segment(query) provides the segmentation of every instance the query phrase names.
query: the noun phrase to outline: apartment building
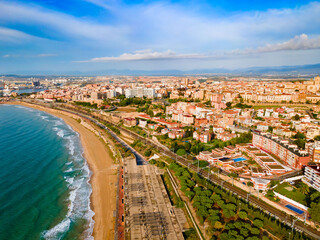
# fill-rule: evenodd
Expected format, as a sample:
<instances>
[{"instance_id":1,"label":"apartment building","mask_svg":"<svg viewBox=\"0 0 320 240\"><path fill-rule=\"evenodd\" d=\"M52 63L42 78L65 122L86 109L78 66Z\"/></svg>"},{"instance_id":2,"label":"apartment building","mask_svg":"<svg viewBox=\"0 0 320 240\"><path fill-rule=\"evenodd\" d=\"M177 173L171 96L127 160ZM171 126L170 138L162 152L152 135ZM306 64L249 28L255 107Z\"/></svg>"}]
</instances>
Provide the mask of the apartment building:
<instances>
[{"instance_id":1,"label":"apartment building","mask_svg":"<svg viewBox=\"0 0 320 240\"><path fill-rule=\"evenodd\" d=\"M287 165L291 167L296 169L300 169L307 164L310 160L310 156L308 152L300 149L298 149L297 145L289 143L289 140L283 139L277 136L257 131L253 131L253 138L252 143L256 146L266 151L275 155L281 159Z\"/></svg>"},{"instance_id":2,"label":"apartment building","mask_svg":"<svg viewBox=\"0 0 320 240\"><path fill-rule=\"evenodd\" d=\"M304 182L310 186L314 188L318 191L320 191L320 165L309 165L305 167L304 171L304 175L303 182Z\"/></svg>"},{"instance_id":3,"label":"apartment building","mask_svg":"<svg viewBox=\"0 0 320 240\"><path fill-rule=\"evenodd\" d=\"M209 143L207 142L211 141L212 137L212 133L211 133L208 131L194 131L193 134L193 138L197 140L202 142L203 143Z\"/></svg>"},{"instance_id":4,"label":"apartment building","mask_svg":"<svg viewBox=\"0 0 320 240\"><path fill-rule=\"evenodd\" d=\"M155 90L152 88L145 88L140 87L136 88L130 89L125 89L125 94L126 98L138 97L141 98L145 97L150 98L154 98L155 96Z\"/></svg>"}]
</instances>

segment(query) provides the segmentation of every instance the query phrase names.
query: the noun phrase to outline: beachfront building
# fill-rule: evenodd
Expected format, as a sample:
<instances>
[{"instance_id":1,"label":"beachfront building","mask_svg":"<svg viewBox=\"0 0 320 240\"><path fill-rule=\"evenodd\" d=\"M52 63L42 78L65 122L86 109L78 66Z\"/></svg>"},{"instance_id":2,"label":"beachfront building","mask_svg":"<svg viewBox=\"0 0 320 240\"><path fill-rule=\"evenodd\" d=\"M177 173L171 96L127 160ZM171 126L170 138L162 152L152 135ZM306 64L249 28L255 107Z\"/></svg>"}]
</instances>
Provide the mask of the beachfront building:
<instances>
[{"instance_id":1,"label":"beachfront building","mask_svg":"<svg viewBox=\"0 0 320 240\"><path fill-rule=\"evenodd\" d=\"M275 155L287 165L291 167L296 169L300 169L307 164L310 160L310 156L308 152L300 149L298 149L297 145L289 143L290 140L282 139L277 136L257 131L253 131L253 138L252 143L256 146L262 149L267 152L271 153Z\"/></svg>"}]
</instances>

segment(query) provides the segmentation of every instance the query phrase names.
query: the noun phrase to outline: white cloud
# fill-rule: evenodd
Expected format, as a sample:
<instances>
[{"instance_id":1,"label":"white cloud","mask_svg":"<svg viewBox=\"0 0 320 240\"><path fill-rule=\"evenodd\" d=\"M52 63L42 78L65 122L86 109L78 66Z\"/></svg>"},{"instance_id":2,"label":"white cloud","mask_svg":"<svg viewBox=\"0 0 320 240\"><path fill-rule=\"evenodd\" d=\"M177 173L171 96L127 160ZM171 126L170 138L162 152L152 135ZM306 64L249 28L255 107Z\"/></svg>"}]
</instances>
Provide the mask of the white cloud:
<instances>
[{"instance_id":1,"label":"white cloud","mask_svg":"<svg viewBox=\"0 0 320 240\"><path fill-rule=\"evenodd\" d=\"M120 26L113 26L106 24L102 24L84 20L64 13L54 11L33 5L12 3L4 1L0 2L0 20L5 22L32 26L33 29L41 29L39 32L47 34L51 38L59 38L63 37L64 39L69 38L81 39L85 38L86 41L90 40L107 40L109 39L115 41L126 31Z\"/></svg>"},{"instance_id":2,"label":"white cloud","mask_svg":"<svg viewBox=\"0 0 320 240\"><path fill-rule=\"evenodd\" d=\"M107 4L106 10L110 11L117 19L119 24L131 30L126 37L131 41L130 44L136 44L135 49L141 48L142 45L147 48L158 49L172 49L183 52L187 51L198 52L202 52L221 49L223 51L238 48L243 48L247 45L252 48L256 47L267 42L283 40L293 35L297 35L303 32L310 35L315 34L319 34L320 24L319 11L320 13L320 2L314 2L300 7L289 9L273 9L262 11L251 11L222 14L213 9L204 11L199 9L168 2L159 2L147 4L133 5L134 4L126 5L120 2L113 3L108 0L88 0L100 6Z\"/></svg>"},{"instance_id":3,"label":"white cloud","mask_svg":"<svg viewBox=\"0 0 320 240\"><path fill-rule=\"evenodd\" d=\"M16 42L14 43L24 40L38 39L37 37L27 34L21 31L16 30L2 27L0 27L0 41L11 42Z\"/></svg>"},{"instance_id":4,"label":"white cloud","mask_svg":"<svg viewBox=\"0 0 320 240\"><path fill-rule=\"evenodd\" d=\"M106 18L94 21L92 18L78 17L40 7L34 4L20 4L7 1L0 1L0 21L5 22L30 26L34 29L40 29L39 33L43 34L50 38L62 40L73 39L82 44L91 45L98 49L106 49L113 52L130 51L136 49L147 48L163 50L172 49L178 52L205 52L219 50L224 51L236 48L244 48L247 44L251 48L273 41L283 40L293 35L297 35L303 32L309 35L319 34L320 24L319 14L320 10L320 2L314 2L297 8L287 9L230 13L222 15L214 9L208 10L205 14L199 9L168 2L162 2L138 4L126 4L121 1L113 0L84 0L106 9Z\"/></svg>"},{"instance_id":5,"label":"white cloud","mask_svg":"<svg viewBox=\"0 0 320 240\"><path fill-rule=\"evenodd\" d=\"M302 34L300 35L295 37L287 41L279 43L271 44L266 44L265 46L256 48L257 49L248 48L244 50L239 50L239 49L228 52L227 55L241 55L256 54L285 51L309 50L312 49L320 49L320 37L313 38L309 38L307 34Z\"/></svg>"},{"instance_id":6,"label":"white cloud","mask_svg":"<svg viewBox=\"0 0 320 240\"><path fill-rule=\"evenodd\" d=\"M117 57L106 57L94 58L90 60L83 62L98 62L119 61L133 61L152 60L171 60L176 59L174 60L181 59L199 59L206 58L207 56L200 54L178 54L170 50L168 50L164 52L152 52L154 51L147 49L149 50L144 50L136 51L133 53L124 53Z\"/></svg>"},{"instance_id":7,"label":"white cloud","mask_svg":"<svg viewBox=\"0 0 320 240\"><path fill-rule=\"evenodd\" d=\"M288 41L282 43L274 44L268 44L264 47L261 47L257 49L259 53L269 52L282 51L297 50L301 50L316 49L320 48L320 37L315 38L311 39L305 34L301 34L300 36L296 36Z\"/></svg>"},{"instance_id":8,"label":"white cloud","mask_svg":"<svg viewBox=\"0 0 320 240\"><path fill-rule=\"evenodd\" d=\"M12 56L8 54L7 54L2 56L4 57L2 58L8 58Z\"/></svg>"},{"instance_id":9,"label":"white cloud","mask_svg":"<svg viewBox=\"0 0 320 240\"><path fill-rule=\"evenodd\" d=\"M164 52L159 52L153 51L149 49L145 50L136 51L133 53L124 53L119 56L93 58L89 60L85 61L76 61L79 62L99 62L122 61L127 61L160 60L197 59L205 59L209 60L218 59L224 59L233 58L237 56L243 56L255 54L262 54L271 52L290 51L305 50L316 49L320 49L320 37L310 39L306 34L301 34L285 42L273 44L268 44L263 47L259 47L255 49L248 48L243 50L238 50L240 49L213 54L201 54L197 53L187 54L178 54L171 50L168 50Z\"/></svg>"}]
</instances>

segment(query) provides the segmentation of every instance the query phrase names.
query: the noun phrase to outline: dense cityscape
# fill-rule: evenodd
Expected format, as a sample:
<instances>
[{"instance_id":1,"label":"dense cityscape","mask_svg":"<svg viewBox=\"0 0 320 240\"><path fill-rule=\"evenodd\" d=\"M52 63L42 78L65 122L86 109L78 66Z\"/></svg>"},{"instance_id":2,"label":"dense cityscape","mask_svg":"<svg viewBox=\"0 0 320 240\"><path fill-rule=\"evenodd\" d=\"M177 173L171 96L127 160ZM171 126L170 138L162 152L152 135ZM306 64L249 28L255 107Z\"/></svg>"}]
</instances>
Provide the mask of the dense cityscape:
<instances>
[{"instance_id":1,"label":"dense cityscape","mask_svg":"<svg viewBox=\"0 0 320 240\"><path fill-rule=\"evenodd\" d=\"M320 113L320 77L288 79L260 79L248 77L172 76L155 77L145 76L131 76L115 77L97 77L59 78L45 79L37 78L17 80L3 77L1 89L3 102L19 101L71 110L106 120L105 125L109 130L109 137L114 138L113 152L120 165L126 166L125 160L136 155L143 159L141 164L155 165L160 171L162 181L154 180L153 184L164 184L170 201L174 208L175 216L159 216L164 222L167 217L174 217L179 226L173 235L171 225L160 231L171 239L180 239L179 231L184 232L184 237L188 239L198 238L213 239L218 236L222 239L228 239L234 234L247 239L271 239L275 235L286 240L290 231L284 229L294 229L295 220L316 229L320 219L320 121L318 117ZM125 187L118 208L123 208L117 229L128 237L135 238L147 233L133 231L127 220L134 216L131 208L147 204L143 197L138 197L134 194L128 197L133 190ZM249 195L290 216L289 226L275 215L271 217L262 212L255 212L256 205L251 205ZM146 172L133 172L134 166L124 171L122 184L137 185L132 175L149 176ZM224 182L247 193L247 200L227 194L230 189L222 187ZM310 233L300 228L293 239L306 239ZM214 181L204 180L211 175L223 182L217 185ZM159 235L151 224L151 234ZM245 200L246 206L239 209L240 203ZM192 208L190 216L183 208ZM245 219L252 221L247 227ZM178 157L184 160L185 164L178 161ZM116 151L121 153L121 162ZM137 139L135 135L139 136L145 141ZM152 168L146 171L156 171Z\"/></svg>"}]
</instances>

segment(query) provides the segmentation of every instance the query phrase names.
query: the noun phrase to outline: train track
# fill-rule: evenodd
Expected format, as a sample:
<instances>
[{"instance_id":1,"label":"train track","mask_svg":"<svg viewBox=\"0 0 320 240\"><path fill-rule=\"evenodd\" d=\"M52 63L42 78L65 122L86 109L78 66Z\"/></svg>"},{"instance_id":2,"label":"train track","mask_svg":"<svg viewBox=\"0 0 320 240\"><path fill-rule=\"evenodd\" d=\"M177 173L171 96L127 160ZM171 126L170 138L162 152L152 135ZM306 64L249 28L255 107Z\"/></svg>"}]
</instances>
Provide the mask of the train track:
<instances>
[{"instance_id":1,"label":"train track","mask_svg":"<svg viewBox=\"0 0 320 240\"><path fill-rule=\"evenodd\" d=\"M221 179L214 175L210 174L205 169L199 169L195 166L191 164L184 158L166 149L160 145L155 143L154 142L124 128L104 119L99 118L95 116L88 116L87 114L76 112L72 110L64 108L59 108L60 110L70 112L86 119L105 129L119 142L124 146L132 151L135 156L144 164L144 160L139 153L138 153L108 128L98 121L102 120L116 127L121 131L123 131L139 140L143 141L156 148L161 149L162 153L163 153L176 160L180 164L196 172L203 177L216 184L221 186L226 189L241 197L242 198L247 200L259 208L267 212L280 220L287 225L296 229L316 239L320 239L320 232L313 228L305 224L300 221L294 223L292 216L285 213L272 206L269 205L261 200L259 200L251 195L250 195L245 191Z\"/></svg>"}]
</instances>

